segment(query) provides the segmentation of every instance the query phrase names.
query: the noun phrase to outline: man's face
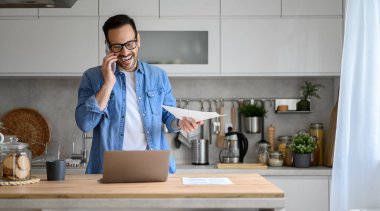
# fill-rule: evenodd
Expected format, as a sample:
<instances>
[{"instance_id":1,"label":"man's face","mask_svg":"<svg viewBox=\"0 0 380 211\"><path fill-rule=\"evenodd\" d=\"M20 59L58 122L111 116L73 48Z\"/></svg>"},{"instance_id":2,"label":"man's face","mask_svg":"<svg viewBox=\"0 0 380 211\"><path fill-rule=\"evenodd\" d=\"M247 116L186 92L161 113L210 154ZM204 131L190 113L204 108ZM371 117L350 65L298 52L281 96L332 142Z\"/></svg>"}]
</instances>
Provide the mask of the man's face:
<instances>
[{"instance_id":1,"label":"man's face","mask_svg":"<svg viewBox=\"0 0 380 211\"><path fill-rule=\"evenodd\" d=\"M136 37L136 35L131 25L127 24L118 28L108 30L108 36L109 44L111 47L111 52L114 52L117 57L118 57L117 64L127 71L133 71L137 68L138 50L139 46L140 48L140 36L138 33ZM113 46L116 44L123 44L127 43L128 42L129 43L124 46L123 46L120 52L115 53ZM130 48L130 46L134 46L134 44L136 44L135 48L131 50L127 49L127 47ZM136 43L133 41L137 40Z\"/></svg>"}]
</instances>

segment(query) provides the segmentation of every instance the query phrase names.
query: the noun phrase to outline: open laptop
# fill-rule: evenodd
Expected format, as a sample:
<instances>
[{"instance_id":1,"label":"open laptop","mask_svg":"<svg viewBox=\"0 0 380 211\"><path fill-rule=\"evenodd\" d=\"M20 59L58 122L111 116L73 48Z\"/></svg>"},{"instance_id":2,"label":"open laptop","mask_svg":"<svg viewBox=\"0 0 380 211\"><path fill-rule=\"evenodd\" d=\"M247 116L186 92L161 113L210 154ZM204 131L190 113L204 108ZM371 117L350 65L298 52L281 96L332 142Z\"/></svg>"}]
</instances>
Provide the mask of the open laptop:
<instances>
[{"instance_id":1,"label":"open laptop","mask_svg":"<svg viewBox=\"0 0 380 211\"><path fill-rule=\"evenodd\" d=\"M167 180L169 168L169 162L170 150L143 150L141 151L105 151L104 156L104 165L103 178L99 181L102 183L123 183L146 182L164 182Z\"/></svg>"}]
</instances>

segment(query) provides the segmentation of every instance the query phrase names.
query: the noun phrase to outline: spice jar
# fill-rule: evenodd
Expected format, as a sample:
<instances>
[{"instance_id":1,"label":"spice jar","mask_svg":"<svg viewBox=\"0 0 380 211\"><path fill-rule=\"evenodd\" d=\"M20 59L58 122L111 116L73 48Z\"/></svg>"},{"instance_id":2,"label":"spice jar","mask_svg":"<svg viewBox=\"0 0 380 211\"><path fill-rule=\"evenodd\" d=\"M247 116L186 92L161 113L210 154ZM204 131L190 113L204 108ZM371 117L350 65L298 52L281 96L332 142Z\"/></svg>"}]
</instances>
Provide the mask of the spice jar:
<instances>
[{"instance_id":1,"label":"spice jar","mask_svg":"<svg viewBox=\"0 0 380 211\"><path fill-rule=\"evenodd\" d=\"M278 139L279 143L278 144L278 152L285 154L286 150L286 146L289 140L291 140L291 136L279 136Z\"/></svg>"},{"instance_id":2,"label":"spice jar","mask_svg":"<svg viewBox=\"0 0 380 211\"><path fill-rule=\"evenodd\" d=\"M0 179L5 180L20 181L25 180L29 180L31 176L31 160L32 154L29 149L29 145L25 143L18 142L18 138L11 137L9 142L4 142L0 143Z\"/></svg>"},{"instance_id":3,"label":"spice jar","mask_svg":"<svg viewBox=\"0 0 380 211\"><path fill-rule=\"evenodd\" d=\"M311 123L310 128L310 135L314 136L316 139L317 144L317 148L315 152L312 153L312 160L311 164L314 165L323 165L323 151L324 147L323 134L323 124L321 123Z\"/></svg>"},{"instance_id":4,"label":"spice jar","mask_svg":"<svg viewBox=\"0 0 380 211\"><path fill-rule=\"evenodd\" d=\"M275 167L279 167L283 165L283 154L277 151L276 151L269 153L269 158L268 163L269 165Z\"/></svg>"}]
</instances>

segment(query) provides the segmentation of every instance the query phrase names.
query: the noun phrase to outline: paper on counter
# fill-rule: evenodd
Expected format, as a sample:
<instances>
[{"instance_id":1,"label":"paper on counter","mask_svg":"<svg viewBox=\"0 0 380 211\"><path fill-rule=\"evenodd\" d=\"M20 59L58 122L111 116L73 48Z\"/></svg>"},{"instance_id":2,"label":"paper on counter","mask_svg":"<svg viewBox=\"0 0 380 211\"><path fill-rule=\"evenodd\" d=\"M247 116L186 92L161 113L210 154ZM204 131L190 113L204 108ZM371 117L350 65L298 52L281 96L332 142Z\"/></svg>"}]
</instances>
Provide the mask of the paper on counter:
<instances>
[{"instance_id":1,"label":"paper on counter","mask_svg":"<svg viewBox=\"0 0 380 211\"><path fill-rule=\"evenodd\" d=\"M220 178L192 178L184 177L182 178L184 186L185 185L228 185L233 184L231 180L230 179L226 177Z\"/></svg>"},{"instance_id":2,"label":"paper on counter","mask_svg":"<svg viewBox=\"0 0 380 211\"><path fill-rule=\"evenodd\" d=\"M162 107L174 115L177 119L181 119L184 117L190 117L197 121L205 120L222 116L225 116L225 114L221 115L216 112L206 112L190 110L173 107L162 105L161 105Z\"/></svg>"}]
</instances>

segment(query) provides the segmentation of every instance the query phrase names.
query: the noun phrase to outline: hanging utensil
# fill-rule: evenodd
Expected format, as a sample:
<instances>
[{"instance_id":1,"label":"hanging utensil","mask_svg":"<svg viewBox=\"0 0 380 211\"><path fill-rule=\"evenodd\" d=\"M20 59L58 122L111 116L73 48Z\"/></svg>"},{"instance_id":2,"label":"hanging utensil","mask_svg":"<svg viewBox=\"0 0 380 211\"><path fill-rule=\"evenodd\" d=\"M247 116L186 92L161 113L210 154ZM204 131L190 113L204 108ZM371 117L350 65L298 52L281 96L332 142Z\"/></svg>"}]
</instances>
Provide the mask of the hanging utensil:
<instances>
[{"instance_id":1,"label":"hanging utensil","mask_svg":"<svg viewBox=\"0 0 380 211\"><path fill-rule=\"evenodd\" d=\"M224 148L224 145L225 133L223 129L223 116L220 117L220 127L219 134L217 140L217 147L222 148ZM221 100L221 104L219 110L219 114L223 115L222 114L224 113L224 104L223 100Z\"/></svg>"},{"instance_id":2,"label":"hanging utensil","mask_svg":"<svg viewBox=\"0 0 380 211\"><path fill-rule=\"evenodd\" d=\"M236 124L236 112L235 101L233 100L232 102L231 115L232 131L237 131Z\"/></svg>"},{"instance_id":3,"label":"hanging utensil","mask_svg":"<svg viewBox=\"0 0 380 211\"><path fill-rule=\"evenodd\" d=\"M202 124L200 128L201 132L200 130L200 139L204 139L204 125ZM201 102L201 111L204 112L204 101L202 98L200 102Z\"/></svg>"},{"instance_id":4,"label":"hanging utensil","mask_svg":"<svg viewBox=\"0 0 380 211\"><path fill-rule=\"evenodd\" d=\"M217 116L216 121L213 122L213 133L218 135L220 132L220 125L221 127L220 122L220 117L218 117ZM215 107L217 111L218 109L218 100L215 101Z\"/></svg>"},{"instance_id":5,"label":"hanging utensil","mask_svg":"<svg viewBox=\"0 0 380 211\"><path fill-rule=\"evenodd\" d=\"M209 143L212 144L212 137L213 127L213 123L212 119L209 119ZM209 100L209 112L212 112L212 102L213 101Z\"/></svg>"}]
</instances>

